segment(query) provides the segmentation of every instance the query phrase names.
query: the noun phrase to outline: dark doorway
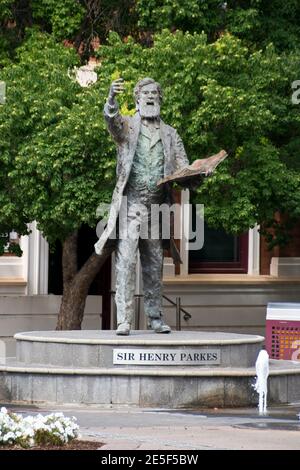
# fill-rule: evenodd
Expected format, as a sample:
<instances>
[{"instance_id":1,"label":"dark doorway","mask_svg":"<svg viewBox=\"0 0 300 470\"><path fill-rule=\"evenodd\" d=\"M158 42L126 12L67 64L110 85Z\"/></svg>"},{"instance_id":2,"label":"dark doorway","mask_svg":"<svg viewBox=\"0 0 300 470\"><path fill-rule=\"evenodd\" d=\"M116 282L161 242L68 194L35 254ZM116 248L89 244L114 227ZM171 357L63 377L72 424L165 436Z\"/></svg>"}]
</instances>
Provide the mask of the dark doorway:
<instances>
[{"instance_id":1,"label":"dark doorway","mask_svg":"<svg viewBox=\"0 0 300 470\"><path fill-rule=\"evenodd\" d=\"M110 293L111 285L111 257L109 257L104 264L102 268L95 278L90 287L89 291L89 295L102 295L102 329L110 329L111 305ZM63 290L62 273L62 248L61 243L57 240L54 250L49 253L49 271L48 290L49 294L62 295ZM84 224L79 230L78 249L78 266L81 267L88 258L94 252L94 245L98 239L94 229L91 228Z\"/></svg>"}]
</instances>

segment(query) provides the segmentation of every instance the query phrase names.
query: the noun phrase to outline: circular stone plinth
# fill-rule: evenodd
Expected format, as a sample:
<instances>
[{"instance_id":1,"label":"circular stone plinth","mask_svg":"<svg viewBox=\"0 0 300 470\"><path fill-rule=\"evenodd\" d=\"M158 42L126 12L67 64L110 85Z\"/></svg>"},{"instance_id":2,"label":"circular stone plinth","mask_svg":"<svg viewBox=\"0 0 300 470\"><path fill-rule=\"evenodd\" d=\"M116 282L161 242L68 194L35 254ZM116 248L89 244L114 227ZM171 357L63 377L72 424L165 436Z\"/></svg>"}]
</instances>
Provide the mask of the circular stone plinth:
<instances>
[{"instance_id":1,"label":"circular stone plinth","mask_svg":"<svg viewBox=\"0 0 300 470\"><path fill-rule=\"evenodd\" d=\"M114 331L77 330L75 331L42 331L19 333L14 336L17 341L17 361L28 364L51 365L79 367L129 368L131 367L146 368L170 366L249 367L254 365L264 338L256 335L246 335L220 332L186 331L176 331L169 334L156 334L151 331L132 331L130 336L121 337L116 335Z\"/></svg>"}]
</instances>

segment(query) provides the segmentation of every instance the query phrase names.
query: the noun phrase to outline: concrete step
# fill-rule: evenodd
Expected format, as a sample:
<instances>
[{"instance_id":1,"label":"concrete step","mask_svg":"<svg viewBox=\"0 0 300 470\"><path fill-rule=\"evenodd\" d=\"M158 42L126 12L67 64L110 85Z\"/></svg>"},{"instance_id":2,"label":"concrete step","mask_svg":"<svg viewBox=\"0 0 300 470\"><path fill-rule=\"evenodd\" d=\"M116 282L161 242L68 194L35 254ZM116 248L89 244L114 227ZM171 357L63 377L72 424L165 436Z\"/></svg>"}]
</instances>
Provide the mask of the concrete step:
<instances>
[{"instance_id":1,"label":"concrete step","mask_svg":"<svg viewBox=\"0 0 300 470\"><path fill-rule=\"evenodd\" d=\"M127 369L113 368L91 368L27 365L14 361L9 361L5 364L0 364L0 399L5 401L35 403L77 403L107 405L134 405L140 407L163 407L167 408L196 407L233 407L255 405L258 401L258 396L253 387L255 380L255 367L248 368L214 367L166 367L153 369L132 367ZM296 403L300 401L300 362L270 360L270 375L268 381L268 404Z\"/></svg>"},{"instance_id":2,"label":"concrete step","mask_svg":"<svg viewBox=\"0 0 300 470\"><path fill-rule=\"evenodd\" d=\"M187 331L173 332L169 334L156 334L151 331L132 331L130 336L124 337L117 336L114 331L81 330L83 331L46 331L21 333L14 335L17 342L17 361L25 364L56 365L70 367L101 367L128 368L134 364L139 367L165 367L170 365L192 367L196 365L200 367L206 366L217 367L249 367L254 365L258 354L261 348L264 338L256 335L245 335L219 332Z\"/></svg>"}]
</instances>

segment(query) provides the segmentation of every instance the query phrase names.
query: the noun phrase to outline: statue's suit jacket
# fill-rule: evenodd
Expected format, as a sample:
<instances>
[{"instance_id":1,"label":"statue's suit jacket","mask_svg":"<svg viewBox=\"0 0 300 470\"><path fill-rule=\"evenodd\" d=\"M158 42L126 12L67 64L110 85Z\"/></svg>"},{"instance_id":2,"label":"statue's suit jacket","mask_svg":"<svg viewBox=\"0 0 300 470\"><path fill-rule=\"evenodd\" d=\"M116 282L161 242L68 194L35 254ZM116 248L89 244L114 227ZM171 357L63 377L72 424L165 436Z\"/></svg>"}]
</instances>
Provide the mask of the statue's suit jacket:
<instances>
[{"instance_id":1,"label":"statue's suit jacket","mask_svg":"<svg viewBox=\"0 0 300 470\"><path fill-rule=\"evenodd\" d=\"M113 193L109 217L107 225L104 231L95 246L96 254L101 255L104 247L115 229L122 201L122 197L129 177L136 149L141 123L141 118L138 112L133 116L123 116L120 114L117 106L114 107L106 103L104 110L104 115L110 132L117 145L117 182ZM162 141L164 152L164 177L168 176L180 168L185 167L189 164L187 156L181 139L175 129L160 120L160 136ZM181 262L174 240L172 227L170 231L171 236L166 247L170 248L171 254L175 262ZM170 188L167 188L168 194L168 202L172 204L171 192Z\"/></svg>"}]
</instances>

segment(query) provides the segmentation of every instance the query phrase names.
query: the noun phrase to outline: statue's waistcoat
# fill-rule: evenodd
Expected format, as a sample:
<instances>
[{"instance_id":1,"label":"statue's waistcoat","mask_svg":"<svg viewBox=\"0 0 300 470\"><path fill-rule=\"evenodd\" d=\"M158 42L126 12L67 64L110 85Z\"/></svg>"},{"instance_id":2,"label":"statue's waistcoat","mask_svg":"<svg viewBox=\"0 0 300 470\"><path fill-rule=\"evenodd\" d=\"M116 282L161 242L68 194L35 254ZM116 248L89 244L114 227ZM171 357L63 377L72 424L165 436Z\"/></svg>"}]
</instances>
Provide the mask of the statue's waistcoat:
<instances>
[{"instance_id":1,"label":"statue's waistcoat","mask_svg":"<svg viewBox=\"0 0 300 470\"><path fill-rule=\"evenodd\" d=\"M164 150L160 134L160 127L155 128L154 132L150 132L149 128L142 124L141 127L133 160L128 182L128 187L143 192L148 191L150 196L154 193L157 195L163 191L157 187L157 183L164 175Z\"/></svg>"}]
</instances>

